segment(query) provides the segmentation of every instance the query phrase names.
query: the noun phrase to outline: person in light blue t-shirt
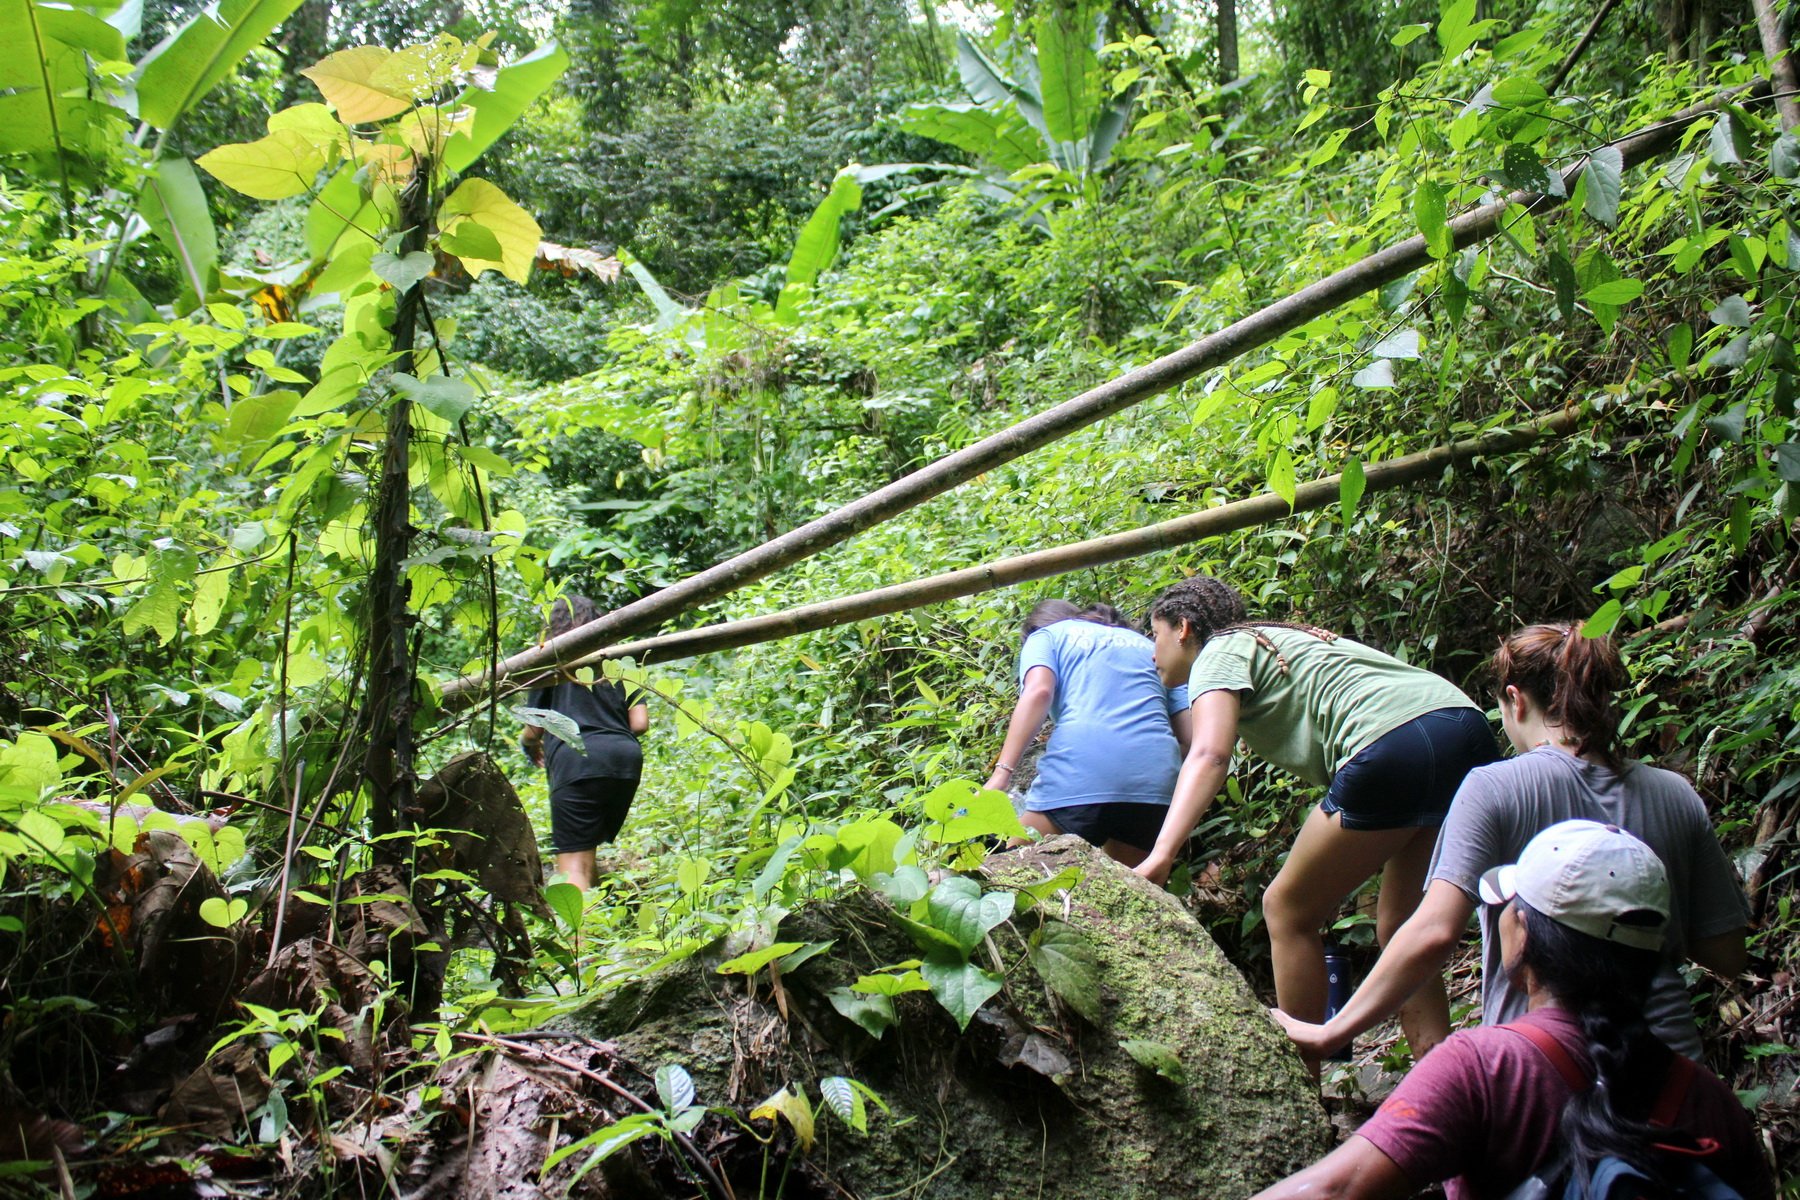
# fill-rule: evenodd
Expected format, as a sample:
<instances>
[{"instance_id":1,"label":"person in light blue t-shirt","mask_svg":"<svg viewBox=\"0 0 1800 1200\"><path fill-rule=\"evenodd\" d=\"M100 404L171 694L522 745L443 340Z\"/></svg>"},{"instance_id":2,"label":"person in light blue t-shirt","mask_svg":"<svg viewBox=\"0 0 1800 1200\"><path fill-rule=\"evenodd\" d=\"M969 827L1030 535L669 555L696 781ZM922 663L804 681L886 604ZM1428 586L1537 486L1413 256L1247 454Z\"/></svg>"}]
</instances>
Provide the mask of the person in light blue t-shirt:
<instances>
[{"instance_id":1,"label":"person in light blue t-shirt","mask_svg":"<svg viewBox=\"0 0 1800 1200\"><path fill-rule=\"evenodd\" d=\"M1042 834L1075 833L1126 865L1136 866L1153 846L1164 819L1190 733L1186 687L1166 688L1155 670L1152 643L1110 605L1098 604L1084 610L1065 600L1045 600L1034 607L1024 623L1019 671L1021 692L988 788L1007 791L1020 759L1048 716L1055 726L1027 796L1022 822Z\"/></svg>"}]
</instances>

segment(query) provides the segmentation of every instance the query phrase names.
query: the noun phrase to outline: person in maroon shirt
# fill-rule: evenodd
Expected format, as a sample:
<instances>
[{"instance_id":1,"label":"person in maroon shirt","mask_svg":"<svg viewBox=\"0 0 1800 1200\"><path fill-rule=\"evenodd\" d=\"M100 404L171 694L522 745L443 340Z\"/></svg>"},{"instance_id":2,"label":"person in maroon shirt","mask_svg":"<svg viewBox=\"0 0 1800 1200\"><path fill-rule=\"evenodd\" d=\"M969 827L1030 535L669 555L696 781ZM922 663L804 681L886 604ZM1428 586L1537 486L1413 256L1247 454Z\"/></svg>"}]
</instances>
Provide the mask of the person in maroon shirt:
<instances>
[{"instance_id":1,"label":"person in maroon shirt","mask_svg":"<svg viewBox=\"0 0 1800 1200\"><path fill-rule=\"evenodd\" d=\"M1773 1182L1742 1104L1724 1081L1670 1050L1650 1032L1642 1011L1670 909L1666 870L1648 846L1614 826L1567 820L1533 837L1515 865L1496 868L1481 880L1482 900L1505 906L1498 923L1504 967L1528 997L1528 1015L1513 1024L1458 1031L1423 1059L1357 1133L1320 1162L1260 1193L1256 1200L1336 1197L1345 1200L1400 1200L1433 1183L1445 1182L1448 1200L1499 1200L1533 1175L1559 1178L1608 1156L1624 1159L1657 1180L1695 1158L1749 1200L1773 1200Z\"/></svg>"}]
</instances>

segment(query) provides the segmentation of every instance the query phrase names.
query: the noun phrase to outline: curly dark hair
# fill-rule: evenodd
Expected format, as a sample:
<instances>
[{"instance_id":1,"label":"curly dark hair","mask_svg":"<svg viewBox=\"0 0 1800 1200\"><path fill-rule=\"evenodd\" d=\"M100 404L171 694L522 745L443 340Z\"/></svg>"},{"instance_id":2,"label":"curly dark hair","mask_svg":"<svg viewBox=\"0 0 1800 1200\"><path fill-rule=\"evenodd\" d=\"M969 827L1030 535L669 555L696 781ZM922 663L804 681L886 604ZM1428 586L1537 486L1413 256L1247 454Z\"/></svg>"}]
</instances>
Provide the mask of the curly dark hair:
<instances>
[{"instance_id":1,"label":"curly dark hair","mask_svg":"<svg viewBox=\"0 0 1800 1200\"><path fill-rule=\"evenodd\" d=\"M1187 622L1192 635L1202 644L1212 636L1247 620L1247 610L1243 597L1235 588L1212 576L1195 576L1177 582L1164 590L1151 605L1150 618L1178 628L1181 622Z\"/></svg>"}]
</instances>

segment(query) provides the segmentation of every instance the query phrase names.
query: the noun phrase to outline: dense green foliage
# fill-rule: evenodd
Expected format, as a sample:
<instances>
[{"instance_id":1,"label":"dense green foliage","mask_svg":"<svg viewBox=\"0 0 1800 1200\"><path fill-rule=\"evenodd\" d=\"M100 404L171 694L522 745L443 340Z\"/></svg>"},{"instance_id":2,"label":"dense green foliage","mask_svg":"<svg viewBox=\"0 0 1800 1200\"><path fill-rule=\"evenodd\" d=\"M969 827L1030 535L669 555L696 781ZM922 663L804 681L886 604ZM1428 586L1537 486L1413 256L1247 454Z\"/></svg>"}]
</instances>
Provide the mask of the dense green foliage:
<instances>
[{"instance_id":1,"label":"dense green foliage","mask_svg":"<svg viewBox=\"0 0 1800 1200\"><path fill-rule=\"evenodd\" d=\"M93 1045L102 1027L134 1040L154 1015L126 983L35 970L56 937L106 924L109 855L173 816L107 817L110 805L234 809L224 832L186 834L223 883L213 925L274 933L277 898L395 856L410 784L465 749L489 751L543 823L543 780L517 750L516 696L452 715L433 689L535 640L549 602L572 590L613 608L836 507L1008 424L1182 346L1388 244L1422 235L1432 263L1204 375L678 620L692 626L817 601L1157 521L1580 404L1593 416L1548 452L1476 465L1411 494L1346 494L1339 508L1056 580L690 661L623 667L653 698L645 784L609 870L589 904L553 887L521 962L471 938L451 955L442 1008L412 1014L421 1043L517 1026L723 934L742 939L746 974L807 948L777 940L782 912L840 886L874 886L952 942L918 977L962 1023L1002 983L970 954L1014 896L926 882L919 861L969 862L1011 819L964 781L984 777L1011 705L1017 619L1039 594L1141 604L1182 573L1221 573L1271 616L1304 615L1479 687L1478 661L1517 622L1576 617L1627 642L1636 683L1626 729L1635 750L1691 772L1743 865L1760 921L1755 973L1715 1007L1714 1050L1791 1145L1780 1054L1794 955L1793 826L1800 795L1792 527L1800 506L1795 297L1800 141L1748 92L1690 126L1675 152L1628 171L1607 143L1766 74L1754 28L1662 27L1647 58L1649 17L1625 5L1572 64L1591 4L1285 0L1245 14L1243 80L1213 86L1211 10L1172 4L1001 3L997 28L948 28L931 2L590 0L566 10L468 11L446 34L380 6L226 0L222 23L158 18L154 46L119 8L15 4L5 27L56 73L53 96L7 73L0 187L0 650L0 991L16 1013L0 1044ZM1246 765L1195 841L1196 905L1251 974L1261 969L1256 900L1304 807L1293 783ZM17 1067L0 1091L74 1120L111 1107L95 1088ZM1500 236L1456 250L1447 219L1518 188L1567 202L1508 213ZM488 905L466 872L418 880L420 904ZM672 1137L693 1097L633 1125L638 1137ZM242 1037L316 1037L257 1013ZM844 1002L879 1025L883 984ZM1347 912L1343 938L1368 941L1368 919Z\"/></svg>"}]
</instances>

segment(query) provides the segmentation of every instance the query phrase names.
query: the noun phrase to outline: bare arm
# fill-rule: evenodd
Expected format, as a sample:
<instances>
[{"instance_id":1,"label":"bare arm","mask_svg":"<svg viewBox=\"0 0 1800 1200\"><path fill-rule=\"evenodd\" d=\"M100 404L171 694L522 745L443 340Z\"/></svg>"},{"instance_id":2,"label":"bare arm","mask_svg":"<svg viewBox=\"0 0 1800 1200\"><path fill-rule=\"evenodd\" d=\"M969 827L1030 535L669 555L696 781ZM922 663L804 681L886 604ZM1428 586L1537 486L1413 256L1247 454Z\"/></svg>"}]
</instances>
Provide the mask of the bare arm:
<instances>
[{"instance_id":1,"label":"bare arm","mask_svg":"<svg viewBox=\"0 0 1800 1200\"><path fill-rule=\"evenodd\" d=\"M1690 959L1713 973L1728 979L1735 978L1746 969L1748 961L1746 945L1746 928L1740 928L1698 940L1688 946L1688 955Z\"/></svg>"},{"instance_id":2,"label":"bare arm","mask_svg":"<svg viewBox=\"0 0 1800 1200\"><path fill-rule=\"evenodd\" d=\"M1400 1168L1369 1140L1353 1135L1324 1159L1258 1194L1253 1200L1399 1200L1413 1194L1417 1189Z\"/></svg>"},{"instance_id":3,"label":"bare arm","mask_svg":"<svg viewBox=\"0 0 1800 1200\"><path fill-rule=\"evenodd\" d=\"M627 714L628 728L633 735L641 736L647 731L649 724L647 705L639 703L630 707Z\"/></svg>"},{"instance_id":4,"label":"bare arm","mask_svg":"<svg viewBox=\"0 0 1800 1200\"><path fill-rule=\"evenodd\" d=\"M1048 666L1034 666L1025 674L1019 699L1012 714L998 760L985 786L991 790L1007 791L1020 759L1043 724L1055 692L1056 675Z\"/></svg>"},{"instance_id":5,"label":"bare arm","mask_svg":"<svg viewBox=\"0 0 1800 1200\"><path fill-rule=\"evenodd\" d=\"M1395 932L1368 975L1341 1010L1323 1025L1298 1021L1276 1010L1273 1014L1309 1061L1317 1061L1394 1013L1435 972L1440 970L1464 932L1477 904L1457 885L1441 879L1432 881L1417 911Z\"/></svg>"},{"instance_id":6,"label":"bare arm","mask_svg":"<svg viewBox=\"0 0 1800 1200\"><path fill-rule=\"evenodd\" d=\"M1172 732L1177 741L1180 754L1184 759L1191 746L1193 731L1193 717L1191 709L1184 709L1179 712L1172 714L1169 719Z\"/></svg>"},{"instance_id":7,"label":"bare arm","mask_svg":"<svg viewBox=\"0 0 1800 1200\"><path fill-rule=\"evenodd\" d=\"M546 731L541 727L533 725L525 725L521 733L521 744L532 761L541 768L544 764L543 739Z\"/></svg>"},{"instance_id":8,"label":"bare arm","mask_svg":"<svg viewBox=\"0 0 1800 1200\"><path fill-rule=\"evenodd\" d=\"M1192 739L1176 782L1173 797L1155 847L1134 871L1157 884L1166 881L1176 857L1224 783L1236 741L1240 702L1236 691L1214 689L1196 698L1192 707Z\"/></svg>"}]
</instances>

